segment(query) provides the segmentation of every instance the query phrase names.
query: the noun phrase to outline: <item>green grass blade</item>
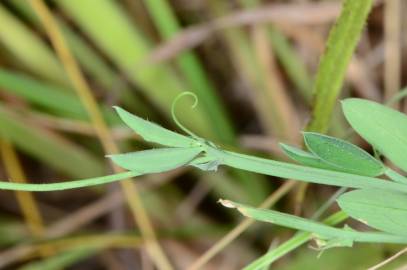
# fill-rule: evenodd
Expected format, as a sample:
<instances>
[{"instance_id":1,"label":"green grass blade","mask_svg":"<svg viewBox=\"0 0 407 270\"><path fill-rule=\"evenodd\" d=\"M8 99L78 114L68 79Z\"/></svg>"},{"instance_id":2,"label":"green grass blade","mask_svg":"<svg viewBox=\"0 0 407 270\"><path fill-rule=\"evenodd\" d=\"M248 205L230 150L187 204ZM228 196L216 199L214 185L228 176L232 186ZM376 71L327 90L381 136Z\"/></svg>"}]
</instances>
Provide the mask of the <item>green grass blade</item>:
<instances>
[{"instance_id":1,"label":"green grass blade","mask_svg":"<svg viewBox=\"0 0 407 270\"><path fill-rule=\"evenodd\" d=\"M346 70L367 19L368 15L373 3L373 0L361 0L357 1L351 0L345 0L343 6L340 16L330 33L328 39L325 52L321 59L316 77L314 88L314 105L312 115L312 119L306 130L324 133L329 129L329 122L335 106L336 100L342 87Z\"/></svg>"},{"instance_id":2,"label":"green grass blade","mask_svg":"<svg viewBox=\"0 0 407 270\"><path fill-rule=\"evenodd\" d=\"M373 146L386 156L391 161L397 166L407 172L407 116L393 109L371 101L359 99L347 99L341 104L346 118L354 130Z\"/></svg>"},{"instance_id":3,"label":"green grass blade","mask_svg":"<svg viewBox=\"0 0 407 270\"><path fill-rule=\"evenodd\" d=\"M312 81L310 75L300 57L297 53L284 35L276 29L270 28L268 31L269 38L275 52L276 56L283 67L288 76L291 80L295 86L301 96L306 102L308 104L310 104L312 100Z\"/></svg>"},{"instance_id":4,"label":"green grass blade","mask_svg":"<svg viewBox=\"0 0 407 270\"><path fill-rule=\"evenodd\" d=\"M70 267L76 263L89 257L95 254L96 252L95 250L85 249L77 249L77 250L66 252L61 253L41 260L25 264L25 265L19 268L19 270L57 270Z\"/></svg>"},{"instance_id":5,"label":"green grass blade","mask_svg":"<svg viewBox=\"0 0 407 270\"><path fill-rule=\"evenodd\" d=\"M19 222L15 219L11 219L8 217L1 216L0 219L0 247L4 248L9 247L12 245L15 245L22 241L26 240L29 236L29 232L27 228L26 224Z\"/></svg>"},{"instance_id":6,"label":"green grass blade","mask_svg":"<svg viewBox=\"0 0 407 270\"><path fill-rule=\"evenodd\" d=\"M64 35L72 51L86 72L90 74L94 80L98 82L108 90L116 88L119 78L103 59L96 53L94 49L89 46L86 41L73 30L71 26L58 17L56 18L60 28ZM32 9L27 1L12 0L11 3L18 11L22 13L24 17L35 25L39 30L44 31L42 24ZM122 100L125 105L132 106L139 112L145 111L145 106L135 98L128 88L121 89L123 98Z\"/></svg>"},{"instance_id":7,"label":"green grass blade","mask_svg":"<svg viewBox=\"0 0 407 270\"><path fill-rule=\"evenodd\" d=\"M40 129L26 122L20 117L9 111L4 106L0 104L0 135L5 137L23 151L46 163L50 166L73 177L86 177L103 174L105 171L104 166L101 161L83 149L58 136L54 133Z\"/></svg>"},{"instance_id":8,"label":"green grass blade","mask_svg":"<svg viewBox=\"0 0 407 270\"><path fill-rule=\"evenodd\" d=\"M340 139L318 133L310 132L303 132L304 140L306 145L311 152L325 162L331 165L339 167L346 171L351 173L369 176L377 176L383 174L385 168L383 164L368 153L362 149L350 143Z\"/></svg>"},{"instance_id":9,"label":"green grass blade","mask_svg":"<svg viewBox=\"0 0 407 270\"><path fill-rule=\"evenodd\" d=\"M52 112L58 115L71 118L83 120L88 120L88 116L83 106L76 95L72 92L68 91L68 89L45 82L37 80L26 75L0 68L0 91L4 91L20 97L31 103L47 109ZM104 115L109 123L118 123L118 119L111 108L103 107L102 108Z\"/></svg>"},{"instance_id":10,"label":"green grass blade","mask_svg":"<svg viewBox=\"0 0 407 270\"><path fill-rule=\"evenodd\" d=\"M89 36L113 61L128 77L134 84L138 85L148 98L164 112L169 113L171 108L167 105L178 95L186 89L185 85L179 80L174 71L164 64L157 65L145 62L151 50L151 44L146 36L138 29L131 22L117 2L109 0L91 0L87 1L75 0L63 0L55 2L59 5L72 16L75 21ZM187 102L180 102L180 117L183 123L190 127L201 134L205 134L213 138L213 131L209 128L209 124L201 110L197 108L194 113L190 113L190 109Z\"/></svg>"},{"instance_id":11,"label":"green grass blade","mask_svg":"<svg viewBox=\"0 0 407 270\"><path fill-rule=\"evenodd\" d=\"M401 193L378 190L363 189L349 192L342 195L337 199L337 201L342 210L351 217L371 227L393 234L407 236L406 226L407 228L407 195Z\"/></svg>"},{"instance_id":12,"label":"green grass blade","mask_svg":"<svg viewBox=\"0 0 407 270\"><path fill-rule=\"evenodd\" d=\"M12 52L16 59L26 67L33 73L45 78L64 85L68 85L68 81L62 68L52 51L42 40L5 9L3 5L0 5L0 41L8 50Z\"/></svg>"},{"instance_id":13,"label":"green grass blade","mask_svg":"<svg viewBox=\"0 0 407 270\"><path fill-rule=\"evenodd\" d=\"M176 62L180 68L190 85L190 88L196 93L207 116L217 134L218 138L224 143L233 144L235 143L235 139L231 125L219 100L215 93L215 90L198 59L192 52L184 52L176 58ZM181 30L180 26L167 0L148 1L148 0L144 2L153 20L162 37L166 40L172 37Z\"/></svg>"}]
</instances>

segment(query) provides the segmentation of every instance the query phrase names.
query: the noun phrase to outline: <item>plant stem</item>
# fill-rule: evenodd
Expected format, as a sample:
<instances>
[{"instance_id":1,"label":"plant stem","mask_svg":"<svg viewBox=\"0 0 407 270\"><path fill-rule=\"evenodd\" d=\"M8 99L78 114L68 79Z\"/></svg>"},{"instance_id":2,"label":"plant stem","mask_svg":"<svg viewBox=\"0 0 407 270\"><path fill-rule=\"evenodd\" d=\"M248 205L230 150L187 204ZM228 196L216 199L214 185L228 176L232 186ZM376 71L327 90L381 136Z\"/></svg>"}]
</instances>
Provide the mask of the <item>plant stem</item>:
<instances>
[{"instance_id":1,"label":"plant stem","mask_svg":"<svg viewBox=\"0 0 407 270\"><path fill-rule=\"evenodd\" d=\"M370 177L346 173L341 172L337 172L314 168L266 159L228 151L222 151L208 146L207 153L214 156L219 159L220 163L231 167L263 174L277 177L294 179L306 182L352 188L371 188L392 191L407 193L407 185L394 182L384 181L377 178Z\"/></svg>"},{"instance_id":2,"label":"plant stem","mask_svg":"<svg viewBox=\"0 0 407 270\"><path fill-rule=\"evenodd\" d=\"M6 190L23 191L32 191L36 192L49 191L53 191L71 189L86 187L103 184L110 183L124 179L140 175L139 173L132 171L125 172L99 177L77 180L69 181L54 183L36 184L32 183L22 183L6 182L0 181L0 189Z\"/></svg>"}]
</instances>

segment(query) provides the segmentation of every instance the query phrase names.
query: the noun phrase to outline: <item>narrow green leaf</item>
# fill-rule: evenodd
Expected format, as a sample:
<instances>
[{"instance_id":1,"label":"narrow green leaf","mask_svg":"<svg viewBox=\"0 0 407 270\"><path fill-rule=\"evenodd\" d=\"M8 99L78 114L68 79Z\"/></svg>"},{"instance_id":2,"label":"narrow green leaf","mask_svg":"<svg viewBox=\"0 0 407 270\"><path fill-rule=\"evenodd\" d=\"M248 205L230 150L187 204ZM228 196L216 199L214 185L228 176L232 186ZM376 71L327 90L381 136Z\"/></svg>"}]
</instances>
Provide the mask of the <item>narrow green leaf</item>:
<instances>
[{"instance_id":1,"label":"narrow green leaf","mask_svg":"<svg viewBox=\"0 0 407 270\"><path fill-rule=\"evenodd\" d=\"M116 106L114 107L118 114L125 124L131 128L145 140L149 142L156 143L167 146L172 147L190 147L198 144L195 139L182 135L166 129L154 123L145 120L130 113L123 109Z\"/></svg>"},{"instance_id":2,"label":"narrow green leaf","mask_svg":"<svg viewBox=\"0 0 407 270\"><path fill-rule=\"evenodd\" d=\"M382 190L388 190L407 193L407 185L395 182L387 181L382 179L359 175L320 169L276 161L269 159L260 158L256 157L223 150L211 149L206 146L205 151L210 155L219 159L221 165L226 165L231 167L267 175L298 180L306 182L329 185L353 188L372 188Z\"/></svg>"},{"instance_id":3,"label":"narrow green leaf","mask_svg":"<svg viewBox=\"0 0 407 270\"><path fill-rule=\"evenodd\" d=\"M357 174L369 176L377 176L383 173L385 168L383 164L368 153L362 149L350 143L340 139L317 133L309 132L303 132L305 143L310 151L318 157L328 164L339 167L345 171Z\"/></svg>"},{"instance_id":4,"label":"narrow green leaf","mask_svg":"<svg viewBox=\"0 0 407 270\"><path fill-rule=\"evenodd\" d=\"M407 184L407 177L404 176L400 174L394 170L388 167L387 167L384 173L390 180L401 183Z\"/></svg>"},{"instance_id":5,"label":"narrow green leaf","mask_svg":"<svg viewBox=\"0 0 407 270\"><path fill-rule=\"evenodd\" d=\"M362 137L382 153L391 161L396 165L405 171L407 171L407 116L395 110L374 102L366 100L351 98L342 102L342 107L346 118L354 130L359 133Z\"/></svg>"},{"instance_id":6,"label":"narrow green leaf","mask_svg":"<svg viewBox=\"0 0 407 270\"><path fill-rule=\"evenodd\" d=\"M42 77L64 85L69 85L69 82L66 77L64 70L51 50L42 39L27 27L13 15L1 4L0 7L0 42L14 55L18 62L22 64L32 72Z\"/></svg>"},{"instance_id":7,"label":"narrow green leaf","mask_svg":"<svg viewBox=\"0 0 407 270\"><path fill-rule=\"evenodd\" d=\"M357 190L346 193L339 197L337 201L342 210L352 217L374 228L397 235L407 236L407 195L402 193L379 190L367 189L360 189L362 190Z\"/></svg>"},{"instance_id":8,"label":"narrow green leaf","mask_svg":"<svg viewBox=\"0 0 407 270\"><path fill-rule=\"evenodd\" d=\"M16 72L0 68L0 91L4 91L20 97L24 99L28 102L36 105L60 116L83 120L88 120L89 116L83 106L76 94L68 89L51 83L42 81L18 72ZM118 117L113 113L111 109L103 105L102 104L101 109L106 119L109 123L115 123L119 122Z\"/></svg>"},{"instance_id":9,"label":"narrow green leaf","mask_svg":"<svg viewBox=\"0 0 407 270\"><path fill-rule=\"evenodd\" d=\"M61 16L56 16L55 18L58 23L60 28L64 35L69 46L73 53L84 69L94 79L104 86L106 90L115 89L115 85L117 85L118 80L117 75L107 63L104 58L99 55L86 41L82 36L77 34L77 32L73 30L72 24L65 23L67 22L61 19ZM11 0L10 3L21 15L21 20L25 19L32 23L38 29L43 33L45 33L42 23L28 1ZM122 96L121 102L138 110L139 112L146 111L146 107L144 103L139 101L131 91L127 87L120 89L122 92L121 98Z\"/></svg>"},{"instance_id":10,"label":"narrow green leaf","mask_svg":"<svg viewBox=\"0 0 407 270\"><path fill-rule=\"evenodd\" d=\"M306 232L298 232L291 238L277 247L269 251L265 254L254 261L250 263L250 264L243 268L243 270L257 270L262 268L260 267L267 267L282 257L304 244L308 241L312 239L312 233ZM333 214L324 220L323 223L329 225L335 225L343 221L348 217L342 210Z\"/></svg>"},{"instance_id":11,"label":"narrow green leaf","mask_svg":"<svg viewBox=\"0 0 407 270\"><path fill-rule=\"evenodd\" d=\"M27 122L21 117L13 113L0 103L0 136L7 138L20 149L32 156L46 163L50 166L69 175L76 177L87 177L104 174L104 166L99 159L79 146L74 144L60 136L47 130L41 129Z\"/></svg>"},{"instance_id":12,"label":"narrow green leaf","mask_svg":"<svg viewBox=\"0 0 407 270\"><path fill-rule=\"evenodd\" d=\"M20 220L20 221L8 217L2 216L0 218L0 247L3 248L9 247L17 244L20 243L26 239L30 237L30 233L27 228L26 224Z\"/></svg>"},{"instance_id":13,"label":"narrow green leaf","mask_svg":"<svg viewBox=\"0 0 407 270\"><path fill-rule=\"evenodd\" d=\"M177 75L176 71L168 65L162 63L158 64L146 62L147 58L150 54L153 48L151 40L145 35L138 26L133 23L119 2L108 0L89 0L85 1L79 0L54 0L54 2L64 10L87 35L94 43L99 48L127 75L129 80L140 88L146 96L153 103L163 112L170 112L168 104L178 95L182 92L187 90L187 86L184 83ZM184 101L179 108L180 118L184 124L200 134L204 134L213 138L214 133L201 108L197 108L194 113L189 113L190 107Z\"/></svg>"},{"instance_id":14,"label":"narrow green leaf","mask_svg":"<svg viewBox=\"0 0 407 270\"><path fill-rule=\"evenodd\" d=\"M80 248L75 250L74 250L57 254L41 260L28 263L19 268L21 270L57 270L71 267L75 264L86 259L86 258L90 257L98 251L89 249Z\"/></svg>"},{"instance_id":15,"label":"narrow green leaf","mask_svg":"<svg viewBox=\"0 0 407 270\"><path fill-rule=\"evenodd\" d=\"M266 222L299 230L308 232L317 233L325 239L335 238L340 235L337 228L330 227L324 224L314 221L288 214L272 210L260 208L256 208L246 205L222 199L218 201L224 206L229 208L233 208L237 209L240 213L246 217L252 218L258 221Z\"/></svg>"},{"instance_id":16,"label":"narrow green leaf","mask_svg":"<svg viewBox=\"0 0 407 270\"><path fill-rule=\"evenodd\" d=\"M310 131L316 131L324 133L328 130L330 119L335 107L336 101L344 81L344 77L348 64L355 49L373 2L372 0L344 0L343 7L340 15L335 25L330 32L325 51L319 65L314 88L314 103L312 115L312 119L307 128Z\"/></svg>"},{"instance_id":17,"label":"narrow green leaf","mask_svg":"<svg viewBox=\"0 0 407 270\"><path fill-rule=\"evenodd\" d=\"M117 165L125 169L142 173L155 173L162 172L170 170L175 169L184 165L191 161L196 157L202 152L202 147L194 147L192 148L164 148L141 151L122 154L112 155L107 156Z\"/></svg>"},{"instance_id":18,"label":"narrow green leaf","mask_svg":"<svg viewBox=\"0 0 407 270\"><path fill-rule=\"evenodd\" d=\"M295 147L286 144L280 143L280 145L282 148L285 154L295 161L301 164L312 167L331 170L340 171L344 171L337 167L326 163L314 154L307 152Z\"/></svg>"},{"instance_id":19,"label":"narrow green leaf","mask_svg":"<svg viewBox=\"0 0 407 270\"><path fill-rule=\"evenodd\" d=\"M269 27L268 32L269 36L272 47L275 52L277 58L294 85L299 94L303 97L307 104L311 104L312 97L311 93L312 85L312 79L300 54L296 51L294 47L284 35L284 34L277 29Z\"/></svg>"},{"instance_id":20,"label":"narrow green leaf","mask_svg":"<svg viewBox=\"0 0 407 270\"><path fill-rule=\"evenodd\" d=\"M247 205L241 204L227 200L220 200L219 202L224 206L230 208L235 208L243 215L253 219L303 231L311 232L316 240L329 240L327 241L321 241L322 247L323 248L325 244L332 244L331 240L336 244L341 243L347 245L352 242L377 242L400 243L407 243L407 237L404 235L396 235L384 233L368 232L361 232L353 230L348 227L342 229L329 226L319 222L296 216L272 210L252 207Z\"/></svg>"}]
</instances>

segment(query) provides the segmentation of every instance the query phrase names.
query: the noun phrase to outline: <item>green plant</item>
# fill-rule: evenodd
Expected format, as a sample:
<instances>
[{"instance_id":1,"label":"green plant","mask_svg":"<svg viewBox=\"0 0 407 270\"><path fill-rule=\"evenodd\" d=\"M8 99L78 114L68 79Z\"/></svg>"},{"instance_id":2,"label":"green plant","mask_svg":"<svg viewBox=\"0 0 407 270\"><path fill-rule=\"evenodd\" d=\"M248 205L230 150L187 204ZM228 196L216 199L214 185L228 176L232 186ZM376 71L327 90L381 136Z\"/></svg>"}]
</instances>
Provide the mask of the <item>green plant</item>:
<instances>
[{"instance_id":1,"label":"green plant","mask_svg":"<svg viewBox=\"0 0 407 270\"><path fill-rule=\"evenodd\" d=\"M222 20L262 12L265 1L239 0L233 7L222 1L211 1L192 9L198 16L192 16L176 3L167 0L149 1L121 1L101 0L92 2L56 0L47 2L66 41L82 70L107 124L114 129L113 137L124 153L133 146L116 123L119 119L108 106L115 103L138 115L166 123L171 101L182 91L192 89L199 99L200 105L193 115L186 113L186 101L177 104L177 111L181 122L197 134L220 145L225 149L238 150L240 139L245 147L254 148L244 140L255 138L246 132L261 131L262 135L293 144L300 145L299 126L295 124L301 96L312 109L312 121L306 130L323 133L328 130L337 137L343 137L342 119L330 118L344 82L344 75L374 0L344 1L343 8L330 33L325 51L321 58L315 81L310 76L315 59L327 29L339 12L340 3L328 3L328 7L334 7L335 13L324 12L325 3L310 3L311 10L330 15L320 22L312 22L318 27L309 27L296 19L291 22L295 27L281 27L278 22L265 23L255 20L244 27L239 24L216 30L217 39L224 48L221 59L216 52L206 56L206 44L195 50L181 48L165 58L155 57L158 47L166 48L174 40L205 25L211 26ZM4 188L41 191L82 187L110 182L142 174L164 171L190 164L203 170L216 170L223 161L221 156L211 157L206 153L211 148L223 152L219 147L196 136L176 136L177 133L163 133L158 126L156 137L149 142L166 142L158 149L109 157L131 171L125 173L101 177L89 178L106 174L107 169L88 116L88 109L74 92L62 65L50 44L49 25L30 7L30 1L12 1L0 5L4 23L0 30L1 61L4 67L0 72L1 101L0 118L1 143L10 147L0 146L5 164L8 159L6 148L14 148L29 156L28 161L23 155L22 164L15 165L32 177L39 178L43 171L65 175L69 178L84 180L38 185L16 185L4 182ZM177 211L191 198L184 193L205 187L201 194L210 198L223 197L259 207L270 207L297 185L294 181L287 181L281 186L258 174L233 169L226 173L210 174L198 171L193 172L194 181L185 186L179 186L178 180L151 191L149 181L140 180L142 189L147 182L147 190L141 194L147 211L151 211L153 222L158 220L157 237L162 237L162 229L171 226L172 218L189 215L188 225L208 214L199 210L193 214ZM326 171L365 176L371 179L385 175L404 185L405 178L351 145L320 134L305 133L304 137L309 139L309 152L286 145L282 145L288 155L306 167L316 167ZM235 109L235 101L225 94L236 90L235 84L253 92L244 104L253 103L255 126L248 126L243 118L236 122L236 131L227 115ZM313 233L303 232L293 236L294 243L289 241L268 252L272 255L261 262L262 267L268 266L271 258L275 260L313 237ZM242 223L220 239L230 243L245 230L250 238L257 232L246 230L253 222L245 218ZM226 247L216 243L191 265L191 269L197 269ZM308 201L303 201L307 184L298 183L297 194L288 195L304 210L310 210ZM327 220L332 227L347 218L345 212L339 212ZM342 146L352 153L341 158L350 162L341 163L334 159ZM46 166L47 170L31 170L32 166L25 166L31 159ZM154 125L139 123L135 128L146 127L146 139L150 138ZM282 3L283 10L292 10L298 13L297 3ZM337 151L333 158L324 154L325 144ZM166 181L184 171L155 176ZM255 249L243 240L241 247L248 255ZM10 182L25 178L14 175L5 165ZM314 43L303 42L308 33L317 38ZM50 221L44 214L44 237L49 236L46 230ZM82 256L61 256L61 262L68 257L77 262ZM221 209L223 214L241 218L232 211ZM52 252L43 256L45 264L48 256L57 258L59 254ZM338 197L334 196L323 204L330 205ZM198 232L193 239L204 237L203 232ZM77 192L94 193L94 188ZM128 113L130 126L135 119ZM374 245L378 250L390 246ZM363 63L365 53L357 57ZM159 257L152 253L151 257L154 262ZM371 96L358 93L364 99ZM129 200L130 209L136 204ZM356 84L351 90L360 90ZM314 95L311 105L311 87ZM107 154L118 153L108 149ZM268 228L266 224L257 228Z\"/></svg>"},{"instance_id":2,"label":"green plant","mask_svg":"<svg viewBox=\"0 0 407 270\"><path fill-rule=\"evenodd\" d=\"M254 208L226 200L220 200L224 206L236 208L245 215L260 220L314 233L319 247L328 247L340 245L350 245L354 242L378 242L407 243L407 234L404 230L407 220L405 216L407 201L407 179L392 170L360 148L342 140L316 133L304 132L304 138L310 153L283 144L284 149L289 156L304 165L296 165L247 155L220 149L215 144L197 136L180 124L175 115L175 107L177 99L173 104L172 111L174 120L189 136L185 136L168 130L131 114L120 108L115 108L122 120L148 142L156 143L167 147L108 156L118 165L130 171L128 172L102 177L67 182L48 184L37 184L1 183L0 188L16 190L43 191L74 188L106 183L137 175L167 171L186 165L190 165L206 171L216 171L219 165L223 165L263 174L286 178L293 178L301 181L359 189L344 194L338 200L340 206L350 216L384 232L360 232L347 228L342 229L334 228L312 221L274 211ZM345 116L356 131L394 163L405 170L406 152L402 150L406 147L405 136L407 132L407 116L376 103L358 99L349 99L342 102ZM377 177L385 173L392 181L386 181ZM188 94L196 98L194 94L185 91L184 95ZM375 117L364 117L366 115Z\"/></svg>"}]
</instances>

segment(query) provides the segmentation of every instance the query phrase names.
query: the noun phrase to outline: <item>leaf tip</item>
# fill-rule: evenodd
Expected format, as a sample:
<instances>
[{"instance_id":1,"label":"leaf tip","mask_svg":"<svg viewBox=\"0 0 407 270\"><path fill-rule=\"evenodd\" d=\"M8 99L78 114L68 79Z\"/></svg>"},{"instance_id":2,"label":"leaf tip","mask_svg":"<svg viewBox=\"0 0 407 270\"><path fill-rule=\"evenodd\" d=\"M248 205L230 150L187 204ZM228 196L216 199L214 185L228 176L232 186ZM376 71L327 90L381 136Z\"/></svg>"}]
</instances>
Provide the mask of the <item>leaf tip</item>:
<instances>
[{"instance_id":1,"label":"leaf tip","mask_svg":"<svg viewBox=\"0 0 407 270\"><path fill-rule=\"evenodd\" d=\"M231 208L237 208L236 204L229 200L219 199L218 202L219 203L223 205L224 207Z\"/></svg>"},{"instance_id":2,"label":"leaf tip","mask_svg":"<svg viewBox=\"0 0 407 270\"><path fill-rule=\"evenodd\" d=\"M279 142L278 144L281 149L284 150L288 148L290 146L284 143Z\"/></svg>"},{"instance_id":3,"label":"leaf tip","mask_svg":"<svg viewBox=\"0 0 407 270\"><path fill-rule=\"evenodd\" d=\"M120 110L124 110L122 108L116 105L112 106L112 108L117 112L122 111Z\"/></svg>"}]
</instances>

